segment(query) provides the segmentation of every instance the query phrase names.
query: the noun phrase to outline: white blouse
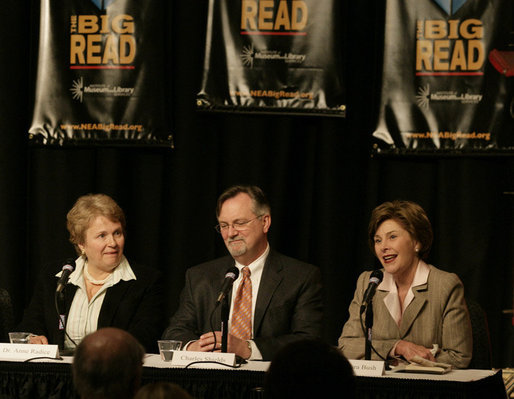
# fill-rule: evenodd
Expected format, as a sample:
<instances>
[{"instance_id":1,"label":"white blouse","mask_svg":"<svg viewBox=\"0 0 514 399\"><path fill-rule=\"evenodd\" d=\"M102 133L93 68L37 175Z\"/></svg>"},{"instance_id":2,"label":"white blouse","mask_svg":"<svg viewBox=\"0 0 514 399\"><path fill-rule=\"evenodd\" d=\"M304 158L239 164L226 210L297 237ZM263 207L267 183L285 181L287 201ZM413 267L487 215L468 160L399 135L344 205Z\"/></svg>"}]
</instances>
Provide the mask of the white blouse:
<instances>
[{"instance_id":1,"label":"white blouse","mask_svg":"<svg viewBox=\"0 0 514 399\"><path fill-rule=\"evenodd\" d=\"M377 289L383 291L389 291L387 295L384 298L384 303L395 322L400 326L403 315L408 306L415 297L411 288L422 285L427 283L430 270L429 266L424 261L420 260L418 263L415 275L410 287L404 300L403 308L401 307L397 287L394 281L393 277L390 273L384 272L384 276L383 280Z\"/></svg>"}]
</instances>

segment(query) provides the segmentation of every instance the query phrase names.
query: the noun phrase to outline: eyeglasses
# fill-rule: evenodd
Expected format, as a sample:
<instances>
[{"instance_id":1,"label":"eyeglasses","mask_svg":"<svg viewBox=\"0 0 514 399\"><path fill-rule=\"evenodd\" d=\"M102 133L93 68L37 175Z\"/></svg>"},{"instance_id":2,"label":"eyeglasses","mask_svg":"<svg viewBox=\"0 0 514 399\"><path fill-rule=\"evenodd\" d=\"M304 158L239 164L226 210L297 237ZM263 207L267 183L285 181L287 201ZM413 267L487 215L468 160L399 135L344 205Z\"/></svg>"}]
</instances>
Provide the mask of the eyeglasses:
<instances>
[{"instance_id":1,"label":"eyeglasses","mask_svg":"<svg viewBox=\"0 0 514 399\"><path fill-rule=\"evenodd\" d=\"M225 223L221 223L215 226L214 225L215 230L219 233L224 233L222 232L228 231L229 227L231 227L236 230L239 231L244 231L248 229L249 227L248 225L253 221L265 215L262 214L260 215L255 217L255 218L248 220L243 220L234 222L231 224Z\"/></svg>"}]
</instances>

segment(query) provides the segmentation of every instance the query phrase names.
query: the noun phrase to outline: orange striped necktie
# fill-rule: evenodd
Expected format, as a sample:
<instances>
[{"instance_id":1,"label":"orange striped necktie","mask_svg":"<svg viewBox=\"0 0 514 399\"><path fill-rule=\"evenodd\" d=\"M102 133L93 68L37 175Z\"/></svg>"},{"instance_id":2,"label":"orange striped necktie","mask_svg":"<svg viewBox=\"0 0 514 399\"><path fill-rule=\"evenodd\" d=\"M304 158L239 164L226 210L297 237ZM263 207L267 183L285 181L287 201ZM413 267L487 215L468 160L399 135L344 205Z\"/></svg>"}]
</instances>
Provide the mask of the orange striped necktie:
<instances>
[{"instance_id":1,"label":"orange striped necktie","mask_svg":"<svg viewBox=\"0 0 514 399\"><path fill-rule=\"evenodd\" d=\"M245 266L242 269L243 278L238 288L234 302L231 325L231 334L243 340L250 340L252 337L252 283L250 278L251 272L249 268Z\"/></svg>"}]
</instances>

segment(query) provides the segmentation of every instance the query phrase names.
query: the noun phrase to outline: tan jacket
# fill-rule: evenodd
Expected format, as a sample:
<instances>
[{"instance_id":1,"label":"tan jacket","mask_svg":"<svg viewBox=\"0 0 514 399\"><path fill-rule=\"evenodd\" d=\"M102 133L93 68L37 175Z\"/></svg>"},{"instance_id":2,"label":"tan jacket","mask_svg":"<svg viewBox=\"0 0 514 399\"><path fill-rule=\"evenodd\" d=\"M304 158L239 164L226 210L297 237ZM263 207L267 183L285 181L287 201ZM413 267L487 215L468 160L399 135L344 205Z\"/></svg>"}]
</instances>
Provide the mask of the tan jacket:
<instances>
[{"instance_id":1,"label":"tan jacket","mask_svg":"<svg viewBox=\"0 0 514 399\"><path fill-rule=\"evenodd\" d=\"M464 296L464 287L457 275L440 270L429 264L430 270L427 283L413 288L414 298L404 312L400 327L396 323L391 316L383 301L388 292L377 289L373 302L374 321L372 331L372 345L385 359L397 341L404 340L429 348L434 344L438 344L441 351L436 357L437 361L451 364L458 368L466 368L471 360L472 352L472 336L470 319ZM359 317L359 311L363 295L368 285L370 272L363 272L359 277L354 297L349 308L350 317L344 326L339 341L339 347L348 359L363 359L365 349L365 341ZM372 360L381 360L378 356L372 351Z\"/></svg>"}]
</instances>

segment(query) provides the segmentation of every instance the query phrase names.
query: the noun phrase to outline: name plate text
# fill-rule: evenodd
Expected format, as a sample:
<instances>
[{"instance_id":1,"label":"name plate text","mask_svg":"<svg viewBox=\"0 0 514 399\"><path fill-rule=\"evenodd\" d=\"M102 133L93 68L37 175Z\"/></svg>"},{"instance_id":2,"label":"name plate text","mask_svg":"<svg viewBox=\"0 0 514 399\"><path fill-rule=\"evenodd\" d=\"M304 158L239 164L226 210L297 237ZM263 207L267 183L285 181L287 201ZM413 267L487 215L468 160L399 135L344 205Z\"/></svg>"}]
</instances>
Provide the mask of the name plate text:
<instances>
[{"instance_id":1,"label":"name plate text","mask_svg":"<svg viewBox=\"0 0 514 399\"><path fill-rule=\"evenodd\" d=\"M174 351L171 361L171 365L176 366L186 366L194 362L214 362L223 364L231 366L235 366L236 362L235 353L218 353L208 352L186 351Z\"/></svg>"},{"instance_id":2,"label":"name plate text","mask_svg":"<svg viewBox=\"0 0 514 399\"><path fill-rule=\"evenodd\" d=\"M24 360L41 357L55 358L59 357L58 345L27 344L14 344L0 343L0 358L4 359L13 360Z\"/></svg>"},{"instance_id":3,"label":"name plate text","mask_svg":"<svg viewBox=\"0 0 514 399\"><path fill-rule=\"evenodd\" d=\"M385 361L362 360L358 360L348 359L353 368L354 372L356 376L380 376L384 375L385 371Z\"/></svg>"}]
</instances>

